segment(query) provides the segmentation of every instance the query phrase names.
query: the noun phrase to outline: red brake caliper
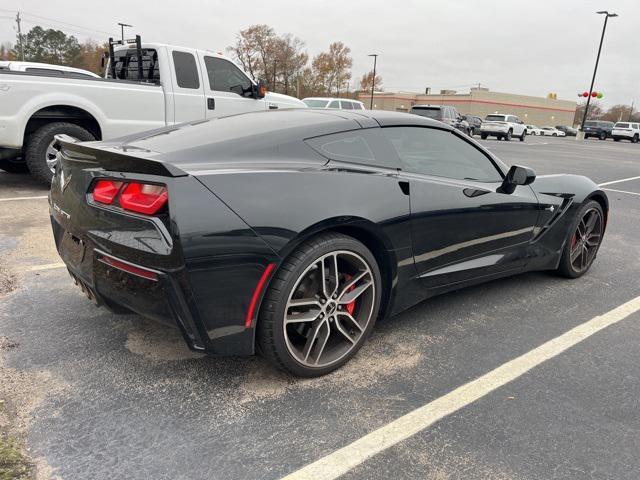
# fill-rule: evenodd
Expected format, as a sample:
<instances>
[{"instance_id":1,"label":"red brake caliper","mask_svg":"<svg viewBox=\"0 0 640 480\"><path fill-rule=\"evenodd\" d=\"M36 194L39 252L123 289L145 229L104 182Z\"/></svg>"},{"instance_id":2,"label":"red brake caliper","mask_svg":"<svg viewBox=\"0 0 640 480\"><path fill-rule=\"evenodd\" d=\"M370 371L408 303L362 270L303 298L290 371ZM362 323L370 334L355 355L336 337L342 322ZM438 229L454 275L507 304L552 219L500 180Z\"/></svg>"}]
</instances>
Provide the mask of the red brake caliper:
<instances>
[{"instance_id":1,"label":"red brake caliper","mask_svg":"<svg viewBox=\"0 0 640 480\"><path fill-rule=\"evenodd\" d=\"M356 300L353 300L353 301L347 304L346 307L347 312L352 316L356 306ZM349 280L353 277L352 276L348 275L345 275L346 281L351 281ZM346 291L351 291L355 289L355 285L353 285Z\"/></svg>"},{"instance_id":2,"label":"red brake caliper","mask_svg":"<svg viewBox=\"0 0 640 480\"><path fill-rule=\"evenodd\" d=\"M572 251L577 242L577 238L575 233L574 233L571 239L571 249Z\"/></svg>"}]
</instances>

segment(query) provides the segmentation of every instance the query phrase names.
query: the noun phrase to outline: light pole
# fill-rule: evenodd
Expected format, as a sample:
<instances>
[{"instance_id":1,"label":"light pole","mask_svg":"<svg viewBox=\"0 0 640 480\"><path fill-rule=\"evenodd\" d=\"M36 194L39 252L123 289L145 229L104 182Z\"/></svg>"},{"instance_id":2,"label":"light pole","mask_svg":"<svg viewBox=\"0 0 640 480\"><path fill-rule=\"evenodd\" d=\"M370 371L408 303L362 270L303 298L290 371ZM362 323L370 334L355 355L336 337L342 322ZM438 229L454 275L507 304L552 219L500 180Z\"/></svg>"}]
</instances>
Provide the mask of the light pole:
<instances>
[{"instance_id":1,"label":"light pole","mask_svg":"<svg viewBox=\"0 0 640 480\"><path fill-rule=\"evenodd\" d=\"M587 117L595 80L600 56L604 38L608 19L610 17L615 17L619 16L615 13L610 13L607 11L598 11L597 14L605 15L604 23L598 51L589 93L586 104L581 125L581 129L580 136L575 138L582 140L584 137L584 127Z\"/></svg>"},{"instance_id":2,"label":"light pole","mask_svg":"<svg viewBox=\"0 0 640 480\"><path fill-rule=\"evenodd\" d=\"M124 27L133 27L132 25L119 22L118 21L118 25L121 26L121 36L122 44L124 44Z\"/></svg>"},{"instance_id":3,"label":"light pole","mask_svg":"<svg viewBox=\"0 0 640 480\"><path fill-rule=\"evenodd\" d=\"M367 56L372 57L374 57L373 75L372 82L371 90L370 105L370 109L373 109L373 100L375 84L377 58L378 54L370 54Z\"/></svg>"}]
</instances>

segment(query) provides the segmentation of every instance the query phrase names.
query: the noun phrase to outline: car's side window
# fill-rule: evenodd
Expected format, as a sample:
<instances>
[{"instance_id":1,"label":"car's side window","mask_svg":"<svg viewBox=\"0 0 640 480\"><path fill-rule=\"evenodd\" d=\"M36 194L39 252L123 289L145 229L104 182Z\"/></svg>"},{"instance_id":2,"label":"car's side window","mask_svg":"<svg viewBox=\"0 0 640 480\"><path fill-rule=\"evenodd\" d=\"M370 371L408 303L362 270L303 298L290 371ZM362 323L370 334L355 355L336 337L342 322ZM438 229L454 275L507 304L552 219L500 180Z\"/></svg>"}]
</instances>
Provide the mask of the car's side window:
<instances>
[{"instance_id":1,"label":"car's side window","mask_svg":"<svg viewBox=\"0 0 640 480\"><path fill-rule=\"evenodd\" d=\"M341 101L341 103L342 109L346 109L350 110L353 109L353 103L349 101Z\"/></svg>"},{"instance_id":2,"label":"car's side window","mask_svg":"<svg viewBox=\"0 0 640 480\"><path fill-rule=\"evenodd\" d=\"M208 77L210 89L214 91L221 91L232 92L242 96L246 93L250 91L252 86L251 82L237 66L227 60L209 56L205 56L204 61Z\"/></svg>"},{"instance_id":3,"label":"car's side window","mask_svg":"<svg viewBox=\"0 0 640 480\"><path fill-rule=\"evenodd\" d=\"M176 51L174 50L172 54L178 86L181 88L192 89L199 89L200 87L199 76L195 58L193 54L185 52Z\"/></svg>"},{"instance_id":4,"label":"car's side window","mask_svg":"<svg viewBox=\"0 0 640 480\"><path fill-rule=\"evenodd\" d=\"M340 107L340 102L337 100L332 100L327 107L328 108L339 109Z\"/></svg>"},{"instance_id":5,"label":"car's side window","mask_svg":"<svg viewBox=\"0 0 640 480\"><path fill-rule=\"evenodd\" d=\"M380 128L370 128L328 135L307 139L306 142L309 146L322 155L332 160L396 169L401 167L396 154L382 132Z\"/></svg>"},{"instance_id":6,"label":"car's side window","mask_svg":"<svg viewBox=\"0 0 640 480\"><path fill-rule=\"evenodd\" d=\"M364 109L362 104L358 103L354 103L353 106L355 110L360 110Z\"/></svg>"},{"instance_id":7,"label":"car's side window","mask_svg":"<svg viewBox=\"0 0 640 480\"><path fill-rule=\"evenodd\" d=\"M470 143L449 131L425 127L387 127L382 130L395 149L402 163L403 169L409 172L458 179L465 179L486 182L497 182L502 181L502 175L488 156Z\"/></svg>"}]
</instances>

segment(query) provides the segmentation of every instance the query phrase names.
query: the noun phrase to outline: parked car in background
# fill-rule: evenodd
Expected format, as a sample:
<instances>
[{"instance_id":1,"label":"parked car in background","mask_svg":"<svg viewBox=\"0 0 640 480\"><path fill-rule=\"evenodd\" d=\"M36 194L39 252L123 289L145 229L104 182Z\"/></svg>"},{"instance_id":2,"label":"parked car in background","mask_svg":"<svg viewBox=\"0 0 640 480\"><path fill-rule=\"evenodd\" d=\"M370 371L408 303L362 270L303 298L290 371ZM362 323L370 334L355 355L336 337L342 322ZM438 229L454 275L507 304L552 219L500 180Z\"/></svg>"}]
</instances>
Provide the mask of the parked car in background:
<instances>
[{"instance_id":1,"label":"parked car in background","mask_svg":"<svg viewBox=\"0 0 640 480\"><path fill-rule=\"evenodd\" d=\"M600 140L606 140L607 138L612 136L612 131L614 126L614 122L593 120L587 120L584 125L584 138L596 137Z\"/></svg>"},{"instance_id":2,"label":"parked car in background","mask_svg":"<svg viewBox=\"0 0 640 480\"><path fill-rule=\"evenodd\" d=\"M559 130L554 127L550 126L544 126L540 128L543 136L564 137L566 136L565 132Z\"/></svg>"},{"instance_id":3,"label":"parked car in background","mask_svg":"<svg viewBox=\"0 0 640 480\"><path fill-rule=\"evenodd\" d=\"M507 141L510 141L512 137L518 137L520 141L524 141L527 133L526 127L522 121L515 115L501 114L490 114L485 117L481 129L481 138L485 139L490 136L495 136L498 140L503 139Z\"/></svg>"},{"instance_id":4,"label":"parked car in background","mask_svg":"<svg viewBox=\"0 0 640 480\"><path fill-rule=\"evenodd\" d=\"M465 120L469 125L470 132L468 133L472 136L480 133L482 123L482 119L480 117L472 115L462 115L463 120Z\"/></svg>"},{"instance_id":5,"label":"parked car in background","mask_svg":"<svg viewBox=\"0 0 640 480\"><path fill-rule=\"evenodd\" d=\"M456 108L451 106L429 105L413 105L409 111L409 113L437 120L447 124L469 135L470 133L470 125L458 112Z\"/></svg>"},{"instance_id":6,"label":"parked car in background","mask_svg":"<svg viewBox=\"0 0 640 480\"><path fill-rule=\"evenodd\" d=\"M41 74L65 77L81 77L101 78L96 74L87 70L66 66L34 62L10 61L0 61L0 72L4 71L23 72L34 74Z\"/></svg>"},{"instance_id":7,"label":"parked car in background","mask_svg":"<svg viewBox=\"0 0 640 480\"><path fill-rule=\"evenodd\" d=\"M578 131L574 128L569 126L565 126L559 125L561 126L555 126L556 129L565 133L566 136L576 136Z\"/></svg>"},{"instance_id":8,"label":"parked car in background","mask_svg":"<svg viewBox=\"0 0 640 480\"><path fill-rule=\"evenodd\" d=\"M309 97L302 100L308 107L313 108L339 109L350 110L365 110L364 103L356 100L327 97Z\"/></svg>"},{"instance_id":9,"label":"parked car in background","mask_svg":"<svg viewBox=\"0 0 640 480\"><path fill-rule=\"evenodd\" d=\"M619 141L622 139L628 140L633 143L637 143L640 139L640 123L634 122L617 122L613 127L611 135L614 141Z\"/></svg>"},{"instance_id":10,"label":"parked car in background","mask_svg":"<svg viewBox=\"0 0 640 480\"><path fill-rule=\"evenodd\" d=\"M137 42L116 46L107 66L107 78L61 76L55 73L16 72L8 70L0 70L0 84L11 93L2 95L0 114L0 169L5 164L12 169L22 157L33 177L48 185L53 175L57 159L54 135L65 134L82 141L110 139L183 122L253 111L306 106L303 102L290 96L267 92L265 86L255 82L234 63L223 55L209 51L152 43Z\"/></svg>"},{"instance_id":11,"label":"parked car in background","mask_svg":"<svg viewBox=\"0 0 640 480\"><path fill-rule=\"evenodd\" d=\"M540 128L534 125L525 125L526 129L527 135L534 135L538 136L542 135L542 132Z\"/></svg>"}]
</instances>

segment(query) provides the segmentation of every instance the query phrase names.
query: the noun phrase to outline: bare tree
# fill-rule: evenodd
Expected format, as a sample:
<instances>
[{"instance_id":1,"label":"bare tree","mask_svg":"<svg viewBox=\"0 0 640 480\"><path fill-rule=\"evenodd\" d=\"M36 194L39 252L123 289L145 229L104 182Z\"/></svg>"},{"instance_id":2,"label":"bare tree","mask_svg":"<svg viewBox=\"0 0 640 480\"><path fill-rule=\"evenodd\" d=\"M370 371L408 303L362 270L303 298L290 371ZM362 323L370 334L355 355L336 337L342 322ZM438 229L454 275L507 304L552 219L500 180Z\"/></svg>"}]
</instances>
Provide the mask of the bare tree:
<instances>
[{"instance_id":1,"label":"bare tree","mask_svg":"<svg viewBox=\"0 0 640 480\"><path fill-rule=\"evenodd\" d=\"M370 91L372 87L373 79L373 71L371 70L363 75L360 80L360 85L359 89L362 91ZM375 80L374 90L383 91L382 84L382 79L380 75L376 75Z\"/></svg>"},{"instance_id":2,"label":"bare tree","mask_svg":"<svg viewBox=\"0 0 640 480\"><path fill-rule=\"evenodd\" d=\"M288 94L291 88L296 82L308 61L308 55L304 49L305 44L302 40L290 34L284 34L275 41L276 52L275 70L276 82L280 82L283 93Z\"/></svg>"}]
</instances>

